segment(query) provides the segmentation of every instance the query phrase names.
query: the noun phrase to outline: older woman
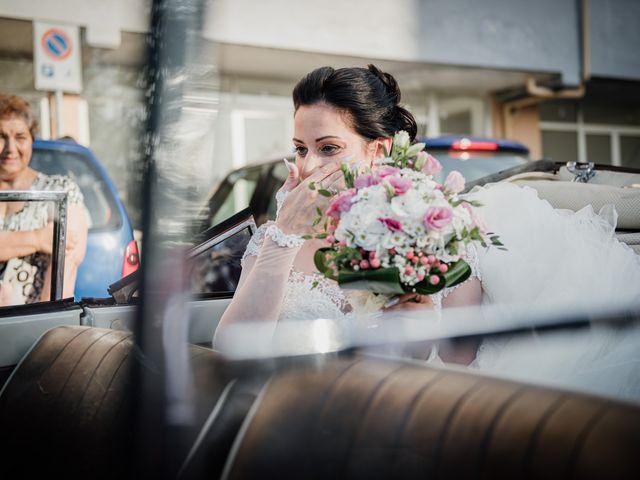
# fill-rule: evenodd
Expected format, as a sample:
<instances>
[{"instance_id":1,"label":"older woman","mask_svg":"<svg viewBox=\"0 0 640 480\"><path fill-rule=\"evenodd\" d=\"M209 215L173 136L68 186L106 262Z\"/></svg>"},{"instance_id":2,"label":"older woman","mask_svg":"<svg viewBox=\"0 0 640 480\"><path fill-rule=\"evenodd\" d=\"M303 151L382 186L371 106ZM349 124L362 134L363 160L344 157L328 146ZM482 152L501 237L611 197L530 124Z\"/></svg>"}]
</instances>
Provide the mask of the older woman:
<instances>
[{"instance_id":1,"label":"older woman","mask_svg":"<svg viewBox=\"0 0 640 480\"><path fill-rule=\"evenodd\" d=\"M38 127L30 105L20 97L0 94L0 190L63 190L69 192L69 202L63 297L73 297L77 268L85 255L87 234L87 221L83 204L83 198L78 186L67 176L49 176L29 168L32 152L32 144ZM31 303L49 299L51 276L51 255L53 240L53 233L50 204L43 202L0 202L0 305Z\"/></svg>"}]
</instances>

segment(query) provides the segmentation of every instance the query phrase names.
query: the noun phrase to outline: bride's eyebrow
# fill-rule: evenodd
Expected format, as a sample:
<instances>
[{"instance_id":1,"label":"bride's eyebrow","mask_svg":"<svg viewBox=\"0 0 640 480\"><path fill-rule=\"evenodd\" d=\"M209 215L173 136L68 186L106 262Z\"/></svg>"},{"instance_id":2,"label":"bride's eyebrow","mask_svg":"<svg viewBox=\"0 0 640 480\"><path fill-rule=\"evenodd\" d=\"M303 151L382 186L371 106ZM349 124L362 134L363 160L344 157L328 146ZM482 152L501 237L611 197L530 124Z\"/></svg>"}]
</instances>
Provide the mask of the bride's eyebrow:
<instances>
[{"instance_id":1,"label":"bride's eyebrow","mask_svg":"<svg viewBox=\"0 0 640 480\"><path fill-rule=\"evenodd\" d=\"M341 140L341 137L330 135L326 136L324 136L316 139L316 140L314 141L319 142L323 140L330 139L336 139Z\"/></svg>"},{"instance_id":2,"label":"bride's eyebrow","mask_svg":"<svg viewBox=\"0 0 640 480\"><path fill-rule=\"evenodd\" d=\"M315 139L315 142L319 142L328 139L332 139L343 140L338 136L328 135L326 136L325 136ZM299 143L304 144L304 141L298 139L294 137L293 139L292 137L292 141L295 142Z\"/></svg>"}]
</instances>

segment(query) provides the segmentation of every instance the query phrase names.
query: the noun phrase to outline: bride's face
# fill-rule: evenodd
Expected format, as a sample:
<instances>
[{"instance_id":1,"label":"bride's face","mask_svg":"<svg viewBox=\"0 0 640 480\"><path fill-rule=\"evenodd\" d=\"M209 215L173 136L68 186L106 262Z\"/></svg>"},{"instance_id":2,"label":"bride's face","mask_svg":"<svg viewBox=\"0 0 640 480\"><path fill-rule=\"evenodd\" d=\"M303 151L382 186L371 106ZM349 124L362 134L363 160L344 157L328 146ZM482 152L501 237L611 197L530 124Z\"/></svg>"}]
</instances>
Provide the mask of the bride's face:
<instances>
[{"instance_id":1,"label":"bride's face","mask_svg":"<svg viewBox=\"0 0 640 480\"><path fill-rule=\"evenodd\" d=\"M383 150L380 144L385 143L384 139L368 141L359 135L350 124L348 115L327 104L321 103L308 106L299 106L294 118L294 136L293 141L296 153L296 162L302 179L306 178L318 168L331 162L341 161L350 157L350 162L363 161L369 163L380 155Z\"/></svg>"}]
</instances>

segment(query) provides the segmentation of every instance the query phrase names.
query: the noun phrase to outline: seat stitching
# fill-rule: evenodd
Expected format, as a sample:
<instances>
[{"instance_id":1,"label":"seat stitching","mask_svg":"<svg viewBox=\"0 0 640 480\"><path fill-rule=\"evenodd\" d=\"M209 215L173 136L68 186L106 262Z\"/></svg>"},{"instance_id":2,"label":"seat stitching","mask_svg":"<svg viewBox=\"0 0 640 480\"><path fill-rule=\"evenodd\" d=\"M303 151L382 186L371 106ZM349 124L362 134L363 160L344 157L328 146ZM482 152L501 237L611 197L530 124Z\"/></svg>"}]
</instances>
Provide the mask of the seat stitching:
<instances>
[{"instance_id":1,"label":"seat stitching","mask_svg":"<svg viewBox=\"0 0 640 480\"><path fill-rule=\"evenodd\" d=\"M480 384L479 380L475 380L473 384L461 395L450 410L444 423L444 427L436 443L433 456L434 460L433 473L433 478L438 478L441 463L440 456L445 440L451 426L453 419L462 405L471 394L478 389Z\"/></svg>"},{"instance_id":2,"label":"seat stitching","mask_svg":"<svg viewBox=\"0 0 640 480\"><path fill-rule=\"evenodd\" d=\"M122 338L117 342L112 345L103 355L94 369L89 379L86 383L85 387L79 400L74 408L74 410L78 408L81 404L97 372L104 361L112 351L126 340L130 339L130 335L129 335ZM115 331L112 333L116 333Z\"/></svg>"},{"instance_id":3,"label":"seat stitching","mask_svg":"<svg viewBox=\"0 0 640 480\"><path fill-rule=\"evenodd\" d=\"M82 329L76 333L73 337L66 341L63 347L59 349L55 356L49 363L46 369L40 375L38 379L38 385L42 378L53 366L61 354L65 351L69 344L79 336L87 331L87 329Z\"/></svg>"},{"instance_id":4,"label":"seat stitching","mask_svg":"<svg viewBox=\"0 0 640 480\"><path fill-rule=\"evenodd\" d=\"M397 457L399 452L400 442L403 436L408 423L413 414L413 412L423 395L431 388L443 377L444 373L439 371L435 376L425 383L416 393L411 400L408 407L404 413L393 444L398 446L393 452L391 463L391 465L395 465L398 461ZM391 471L394 471L393 467Z\"/></svg>"},{"instance_id":5,"label":"seat stitching","mask_svg":"<svg viewBox=\"0 0 640 480\"><path fill-rule=\"evenodd\" d=\"M107 331L93 341L88 345L87 345L85 349L73 366L60 390L59 390L58 394L56 398L56 404L59 399L62 393L65 389L70 379L73 375L78 366L81 362L89 350L98 342L104 337L113 331ZM91 330L86 330L87 333Z\"/></svg>"},{"instance_id":6,"label":"seat stitching","mask_svg":"<svg viewBox=\"0 0 640 480\"><path fill-rule=\"evenodd\" d=\"M97 409L95 411L92 420L94 420L98 414L102 409L105 399L109 393L113 382L125 361L129 358L130 352L127 352L123 357L120 363L114 372L109 382L105 391L105 395L103 396Z\"/></svg>"},{"instance_id":7,"label":"seat stitching","mask_svg":"<svg viewBox=\"0 0 640 480\"><path fill-rule=\"evenodd\" d=\"M343 462L343 469L341 478L345 478L350 464L351 453L361 435L362 430L364 427L364 422L368 415L369 410L374 401L384 385L386 384L391 376L401 370L408 368L403 365L396 368L387 373L383 378L379 380L371 391L366 402L361 411L362 413L360 416L357 426L355 435L352 436L346 451Z\"/></svg>"},{"instance_id":8,"label":"seat stitching","mask_svg":"<svg viewBox=\"0 0 640 480\"><path fill-rule=\"evenodd\" d=\"M486 431L481 444L478 465L476 470L479 474L481 476L485 467L487 458L487 453L496 427L501 418L504 416L510 405L512 405L517 399L523 395L524 390L521 386L513 392L500 406L493 417Z\"/></svg>"},{"instance_id":9,"label":"seat stitching","mask_svg":"<svg viewBox=\"0 0 640 480\"><path fill-rule=\"evenodd\" d=\"M564 395L562 395L554 401L545 411L533 432L527 446L525 453L525 458L523 459L522 470L522 478L530 478L530 472L529 468L533 458L533 453L534 447L538 440L538 438L541 434L542 430L547 422L555 411L557 411L560 406L568 400Z\"/></svg>"},{"instance_id":10,"label":"seat stitching","mask_svg":"<svg viewBox=\"0 0 640 480\"><path fill-rule=\"evenodd\" d=\"M354 367L359 364L364 360L360 358L355 361L346 367L338 376L333 379L331 386L320 403L322 407L318 416L314 431L318 430L319 425L326 413L327 404L329 400L333 395L336 388L337 383L341 381L346 374Z\"/></svg>"},{"instance_id":11,"label":"seat stitching","mask_svg":"<svg viewBox=\"0 0 640 480\"><path fill-rule=\"evenodd\" d=\"M575 478L576 474L576 470L580 453L584 446L588 437L591 432L604 416L610 405L610 402L603 402L599 409L594 413L578 436L573 450L570 455L569 468L568 466L567 478Z\"/></svg>"}]
</instances>

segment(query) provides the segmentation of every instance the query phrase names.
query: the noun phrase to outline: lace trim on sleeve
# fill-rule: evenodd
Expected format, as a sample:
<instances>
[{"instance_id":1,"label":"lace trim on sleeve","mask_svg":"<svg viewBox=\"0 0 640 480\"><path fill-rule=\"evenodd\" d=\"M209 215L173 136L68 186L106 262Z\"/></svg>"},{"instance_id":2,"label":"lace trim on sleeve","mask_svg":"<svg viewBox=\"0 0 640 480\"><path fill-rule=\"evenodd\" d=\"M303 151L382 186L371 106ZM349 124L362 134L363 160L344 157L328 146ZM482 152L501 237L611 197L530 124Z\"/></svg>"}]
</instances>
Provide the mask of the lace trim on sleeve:
<instances>
[{"instance_id":1,"label":"lace trim on sleeve","mask_svg":"<svg viewBox=\"0 0 640 480\"><path fill-rule=\"evenodd\" d=\"M431 297L434 307L437 311L441 311L443 299L456 289L474 277L481 281L482 279L479 264L479 259L477 249L474 243L472 243L467 246L467 250L465 260L471 267L471 276L465 281L453 287L446 288L430 296Z\"/></svg>"},{"instance_id":2,"label":"lace trim on sleeve","mask_svg":"<svg viewBox=\"0 0 640 480\"><path fill-rule=\"evenodd\" d=\"M275 223L272 221L268 221L259 227L251 238L242 257L241 261L241 265L243 265L246 257L251 256L256 256L258 255L263 244L264 243L265 233L268 227Z\"/></svg>"}]
</instances>

